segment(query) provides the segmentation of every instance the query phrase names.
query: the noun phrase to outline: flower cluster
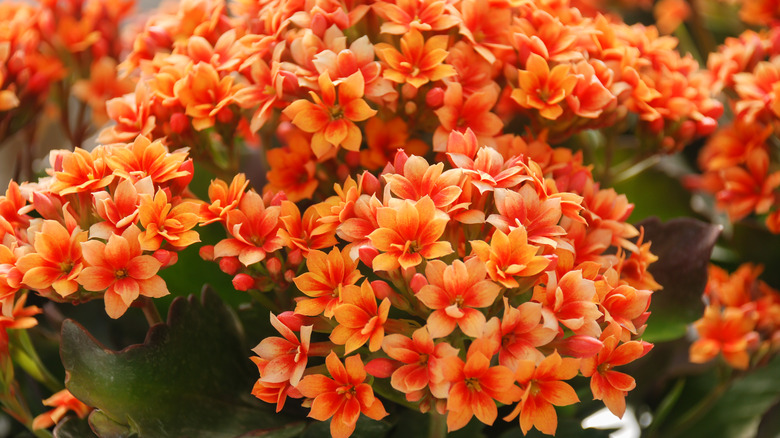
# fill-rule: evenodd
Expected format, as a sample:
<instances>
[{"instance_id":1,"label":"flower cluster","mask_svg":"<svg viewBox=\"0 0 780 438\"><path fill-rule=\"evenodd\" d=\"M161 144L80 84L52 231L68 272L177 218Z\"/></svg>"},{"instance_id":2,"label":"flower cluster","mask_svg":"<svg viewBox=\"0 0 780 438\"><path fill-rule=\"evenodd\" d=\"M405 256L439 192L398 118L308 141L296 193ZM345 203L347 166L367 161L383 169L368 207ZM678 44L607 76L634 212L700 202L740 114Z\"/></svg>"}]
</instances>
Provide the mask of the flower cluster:
<instances>
[{"instance_id":1,"label":"flower cluster","mask_svg":"<svg viewBox=\"0 0 780 438\"><path fill-rule=\"evenodd\" d=\"M690 346L690 360L695 363L709 362L720 354L730 367L743 370L764 364L780 350L780 292L758 279L763 269L760 265L743 264L732 274L714 265L710 265L708 285L704 295L707 305L702 318L694 323L699 338Z\"/></svg>"},{"instance_id":2,"label":"flower cluster","mask_svg":"<svg viewBox=\"0 0 780 438\"><path fill-rule=\"evenodd\" d=\"M728 38L718 52L711 54L708 65L717 86L725 90L735 117L733 121L713 134L699 155L699 166L704 173L689 180L689 186L715 195L717 207L727 213L731 221L738 221L752 214L764 215L767 228L774 233L780 233L780 213L777 189L780 185L780 173L777 161L772 156L773 142L777 139L780 114L780 50L777 45L780 34L775 28L759 33L747 31L737 38Z\"/></svg>"},{"instance_id":3,"label":"flower cluster","mask_svg":"<svg viewBox=\"0 0 780 438\"><path fill-rule=\"evenodd\" d=\"M286 191L291 201L310 197L320 184L327 186L363 169L380 170L399 148L423 154L426 139L433 134L432 149L443 153L450 132L474 131L481 144L507 149L522 136L560 142L585 129L610 128L615 136L636 120L638 137L647 151L675 151L697 137L712 132L723 107L712 97L709 78L692 58L678 55L675 38L659 36L655 28L622 23L617 17L595 13L587 17L566 2L489 3L481 1L380 1L367 5L332 0L227 4L222 1L191 0L151 17L122 66L141 74L135 93L108 102L109 115L117 124L102 132L102 142L129 141L139 134L191 146L193 155L235 172L239 145L264 145L269 156L269 188ZM307 134L307 142L289 137L285 121Z\"/></svg>"},{"instance_id":4,"label":"flower cluster","mask_svg":"<svg viewBox=\"0 0 780 438\"><path fill-rule=\"evenodd\" d=\"M118 318L140 297L158 297L168 294L165 283L158 274L159 269L177 262L176 252L200 240L194 228L198 223L199 203L189 197L186 187L192 177L192 164L185 151L170 152L162 143L139 136L133 143L100 146L89 152L84 149L52 151L50 175L37 183L18 185L12 181L5 196L0 197L0 226L2 265L0 279L3 316L10 316L19 289L30 289L54 301L77 303L102 297L109 317Z\"/></svg>"},{"instance_id":5,"label":"flower cluster","mask_svg":"<svg viewBox=\"0 0 780 438\"><path fill-rule=\"evenodd\" d=\"M107 100L123 95L132 90L133 80L118 78L117 65L126 46L120 37L120 23L127 18L134 5L134 0L118 0L112 1L88 0L83 2L61 1L43 1L36 5L6 2L0 8L0 133L0 141L26 127L34 131L41 112L46 104L48 113L57 113L63 129L73 145L78 146L92 134L93 125L99 127L108 121L105 106ZM93 121L86 120L87 108ZM72 96L79 105L72 105ZM77 107L76 116L70 113Z\"/></svg>"},{"instance_id":6,"label":"flower cluster","mask_svg":"<svg viewBox=\"0 0 780 438\"><path fill-rule=\"evenodd\" d=\"M496 421L497 403L518 405L508 419L519 416L523 432L534 426L546 433L554 433L557 422L552 408L580 401L566 381L580 374L590 378L593 395L621 417L625 409L624 395L635 386L632 377L613 369L643 356L652 346L641 341L652 290L659 288L645 268L654 260L647 243L631 241L640 233L625 221L633 208L623 196L596 184L577 156L539 143L507 157L489 146L478 147L477 135L470 130L451 133L446 144L448 163L429 164L424 158L399 151L378 178L367 171L335 187L336 194L301 211L281 194L245 192L246 181L240 174L230 184L216 179L209 190L210 204L201 206L203 222L222 222L230 237L200 251L203 257L217 261L224 272L234 276L234 287L271 300L264 292L287 292L276 300L280 308L295 308L270 317L282 337L265 338L255 350L260 377L252 393L281 409L288 397L312 399L310 416L321 421L333 417L331 431L334 436L350 436L360 412L376 420L386 413L366 381L369 374L386 380L423 412L433 409L446 415L449 430L460 429L474 416L488 425ZM309 359L326 355L328 377Z\"/></svg>"}]
</instances>

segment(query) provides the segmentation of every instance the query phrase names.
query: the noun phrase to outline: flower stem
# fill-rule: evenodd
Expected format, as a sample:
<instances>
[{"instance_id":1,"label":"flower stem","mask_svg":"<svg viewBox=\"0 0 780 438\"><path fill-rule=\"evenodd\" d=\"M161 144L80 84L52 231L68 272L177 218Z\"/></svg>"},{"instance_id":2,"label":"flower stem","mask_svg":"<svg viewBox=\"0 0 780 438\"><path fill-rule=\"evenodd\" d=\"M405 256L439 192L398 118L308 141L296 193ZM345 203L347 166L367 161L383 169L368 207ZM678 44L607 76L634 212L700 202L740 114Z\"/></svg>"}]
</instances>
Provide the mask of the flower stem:
<instances>
[{"instance_id":1,"label":"flower stem","mask_svg":"<svg viewBox=\"0 0 780 438\"><path fill-rule=\"evenodd\" d=\"M15 364L22 368L28 374L36 380L46 386L47 389L53 392L60 391L63 387L63 383L54 377L45 366L36 351L29 337L27 330L19 329L21 330L8 330L11 355Z\"/></svg>"},{"instance_id":2,"label":"flower stem","mask_svg":"<svg viewBox=\"0 0 780 438\"><path fill-rule=\"evenodd\" d=\"M150 327L163 322L161 316L152 299L148 297L141 297L142 305L142 309L145 317Z\"/></svg>"},{"instance_id":3,"label":"flower stem","mask_svg":"<svg viewBox=\"0 0 780 438\"><path fill-rule=\"evenodd\" d=\"M442 438L447 436L447 427L446 416L441 414L436 410L435 406L431 406L431 410L429 414L430 423L429 424L429 431L428 438Z\"/></svg>"}]
</instances>

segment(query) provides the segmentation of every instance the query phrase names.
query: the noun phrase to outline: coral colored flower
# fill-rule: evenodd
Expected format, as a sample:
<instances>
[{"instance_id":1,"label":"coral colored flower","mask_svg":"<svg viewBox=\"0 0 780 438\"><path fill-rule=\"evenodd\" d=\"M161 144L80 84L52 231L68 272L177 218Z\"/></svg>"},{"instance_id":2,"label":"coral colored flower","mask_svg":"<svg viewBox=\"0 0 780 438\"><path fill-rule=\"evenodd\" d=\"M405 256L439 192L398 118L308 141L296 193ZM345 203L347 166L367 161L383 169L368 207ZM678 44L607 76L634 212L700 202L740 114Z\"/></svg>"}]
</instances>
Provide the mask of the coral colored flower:
<instances>
[{"instance_id":1,"label":"coral colored flower","mask_svg":"<svg viewBox=\"0 0 780 438\"><path fill-rule=\"evenodd\" d=\"M210 203L201 205L199 212L200 220L202 225L207 225L216 222L225 223L229 212L238 207L239 204L249 183L244 173L240 173L235 176L229 185L220 179L211 180L208 190L208 195Z\"/></svg>"},{"instance_id":2,"label":"coral colored flower","mask_svg":"<svg viewBox=\"0 0 780 438\"><path fill-rule=\"evenodd\" d=\"M605 321L617 324L632 335L638 335L640 328L636 326L635 322L641 321L642 324L646 318L650 314L646 314L650 304L652 292L648 290L638 290L631 286L623 284L613 288L609 288L603 296L599 297L600 307L604 315Z\"/></svg>"},{"instance_id":3,"label":"coral colored flower","mask_svg":"<svg viewBox=\"0 0 780 438\"><path fill-rule=\"evenodd\" d=\"M508 422L520 414L520 426L525 435L532 427L536 427L540 432L550 435L554 435L557 427L557 416L553 406L567 406L580 401L572 387L562 381L571 379L579 373L580 359L568 358L562 358L556 351L536 365L535 361L524 360L519 362L515 377L523 392L521 400L512 412L504 419Z\"/></svg>"},{"instance_id":4,"label":"coral colored flower","mask_svg":"<svg viewBox=\"0 0 780 438\"><path fill-rule=\"evenodd\" d=\"M498 229L494 231L489 244L483 241L476 240L470 241L473 251L485 264L490 278L508 288L520 287L516 277L532 277L544 271L550 263L549 259L541 255L537 255L539 251L539 247L529 244L527 240L527 233L524 227L520 226L510 231L508 235Z\"/></svg>"},{"instance_id":5,"label":"coral colored flower","mask_svg":"<svg viewBox=\"0 0 780 438\"><path fill-rule=\"evenodd\" d=\"M439 31L448 29L459 23L458 17L447 13L447 2L442 0L400 0L394 3L387 1L377 1L372 6L375 12L386 21L381 25L380 32L397 35L407 34L410 30L415 29L419 31Z\"/></svg>"},{"instance_id":6,"label":"coral colored flower","mask_svg":"<svg viewBox=\"0 0 780 438\"><path fill-rule=\"evenodd\" d=\"M446 210L458 197L461 193L461 188L457 186L461 178L461 171L454 169L443 171L445 163L438 163L430 166L424 158L417 156L406 157L404 152L399 151L396 157L396 164L406 158L402 169L396 169L396 173L385 173L384 177L392 193L402 199L417 201L426 196L430 197L437 209Z\"/></svg>"},{"instance_id":7,"label":"coral colored flower","mask_svg":"<svg viewBox=\"0 0 780 438\"><path fill-rule=\"evenodd\" d=\"M83 266L82 253L83 242L87 241L87 232L83 232L77 227L70 232L58 222L51 220L44 220L39 232L34 232L34 237L32 242L35 252L21 256L16 263L16 267L23 275L22 282L29 288L41 291L51 287L63 298L78 291L77 277L82 271Z\"/></svg>"},{"instance_id":8,"label":"coral colored flower","mask_svg":"<svg viewBox=\"0 0 780 438\"><path fill-rule=\"evenodd\" d=\"M383 351L390 357L403 363L403 365L394 371L391 377L391 384L393 388L406 394L407 400L412 401L414 392L423 390L427 387L436 398L443 399L447 397L450 383L442 379L440 370L442 358L456 356L458 351L447 342L435 343L425 327L415 330L411 339L401 334L393 334L385 336L382 347Z\"/></svg>"},{"instance_id":9,"label":"coral colored flower","mask_svg":"<svg viewBox=\"0 0 780 438\"><path fill-rule=\"evenodd\" d=\"M199 222L198 210L200 206L194 202L182 201L175 205L171 204L167 194L164 190L158 190L154 197L150 195L140 195L139 216L140 223L145 229L139 237L143 250L155 251L160 248L164 242L181 249L200 241L197 231L192 230Z\"/></svg>"},{"instance_id":10,"label":"coral colored flower","mask_svg":"<svg viewBox=\"0 0 780 438\"><path fill-rule=\"evenodd\" d=\"M471 177L471 183L482 193L490 191L496 188L510 188L518 185L522 182L532 178L524 173L524 168L519 164L521 157L506 161L497 150L491 147L482 147L477 152L474 160L463 154L447 153L449 160L455 166Z\"/></svg>"},{"instance_id":11,"label":"coral colored flower","mask_svg":"<svg viewBox=\"0 0 780 438\"><path fill-rule=\"evenodd\" d=\"M256 382L251 392L254 396L263 401L269 403L276 404L276 412L280 412L284 406L288 396L295 398L302 398L303 396L295 387L291 385L289 379L282 382L267 382L262 379L266 375L265 370L271 362L257 356L253 356L249 358L257 365L260 377Z\"/></svg>"},{"instance_id":12,"label":"coral colored flower","mask_svg":"<svg viewBox=\"0 0 780 438\"><path fill-rule=\"evenodd\" d=\"M54 171L54 179L49 188L51 192L63 196L74 193L91 192L105 187L113 181L114 177L105 157L105 149L97 147L92 153L77 147L73 152L67 151L53 151L49 157Z\"/></svg>"},{"instance_id":13,"label":"coral colored flower","mask_svg":"<svg viewBox=\"0 0 780 438\"><path fill-rule=\"evenodd\" d=\"M522 226L526 229L528 241L540 245L547 245L555 248L558 244L558 238L566 234L565 230L558 224L563 214L561 198L555 197L541 198L531 185L525 184L518 191L502 189L498 189L494 191L495 202L498 213L489 216L486 221L505 233L510 233L512 229Z\"/></svg>"},{"instance_id":14,"label":"coral colored flower","mask_svg":"<svg viewBox=\"0 0 780 438\"><path fill-rule=\"evenodd\" d=\"M328 72L323 72L318 79L321 97L312 91L310 94L314 102L303 99L295 100L282 111L297 127L306 132L314 134L311 141L311 148L317 158L322 159L329 156L340 146L351 151L359 151L362 138L362 133L355 123L363 121L377 114L376 110L371 109L362 98L364 94L364 80L361 72L356 72L338 85L338 96L336 92L336 87L329 77Z\"/></svg>"},{"instance_id":15,"label":"coral colored flower","mask_svg":"<svg viewBox=\"0 0 780 438\"><path fill-rule=\"evenodd\" d=\"M475 51L492 64L496 62L496 52L508 52L512 50L509 40L511 32L507 32L511 25L512 15L509 8L503 8L494 6L479 0L463 0L459 5L461 19L459 29L460 34L471 44Z\"/></svg>"},{"instance_id":16,"label":"coral colored flower","mask_svg":"<svg viewBox=\"0 0 780 438\"><path fill-rule=\"evenodd\" d=\"M72 411L80 418L84 419L93 409L74 397L66 388L43 400L43 406L53 407L54 409L39 415L34 418L31 426L33 430L46 429L56 425L65 415L68 411Z\"/></svg>"},{"instance_id":17,"label":"coral colored flower","mask_svg":"<svg viewBox=\"0 0 780 438\"><path fill-rule=\"evenodd\" d=\"M106 102L106 113L111 120L117 123L102 130L98 137L98 142L105 144L128 142L140 135L147 136L156 128L156 118L152 111L152 100L149 95L149 89L146 81L138 80L134 93L111 99Z\"/></svg>"},{"instance_id":18,"label":"coral colored flower","mask_svg":"<svg viewBox=\"0 0 780 438\"><path fill-rule=\"evenodd\" d=\"M305 199L310 199L319 185L319 180L315 177L316 165L308 140L304 134L297 132L288 136L288 145L268 150L266 154L266 159L270 168L266 175L268 183L264 188L264 192L284 192L288 200L295 202Z\"/></svg>"},{"instance_id":19,"label":"coral colored flower","mask_svg":"<svg viewBox=\"0 0 780 438\"><path fill-rule=\"evenodd\" d=\"M306 209L302 217L296 204L290 201L282 201L281 208L280 218L282 225L277 234L282 240L284 245L293 252L298 251L307 258L311 250L321 249L336 246L337 242L334 231L331 226L324 226L319 222L320 217L317 209L313 206Z\"/></svg>"},{"instance_id":20,"label":"coral colored flower","mask_svg":"<svg viewBox=\"0 0 780 438\"><path fill-rule=\"evenodd\" d=\"M746 168L736 166L721 170L720 176L724 182L724 187L717 195L718 206L726 210L732 221L737 221L754 212L760 214L767 213L775 201L775 191L780 184L780 172L776 171L769 174L770 161L768 152L762 149L755 149L746 158Z\"/></svg>"},{"instance_id":21,"label":"coral colored flower","mask_svg":"<svg viewBox=\"0 0 780 438\"><path fill-rule=\"evenodd\" d=\"M472 257L465 262L456 259L450 266L438 260L431 260L426 267L426 276L429 284L425 286L415 295L421 302L434 311L427 319L427 326L431 337L436 338L447 336L458 326L465 335L473 337L480 336L486 321L484 314L477 309L490 306L496 299L501 289L497 284L485 278L487 273L483 262L476 257Z\"/></svg>"},{"instance_id":22,"label":"coral colored flower","mask_svg":"<svg viewBox=\"0 0 780 438\"><path fill-rule=\"evenodd\" d=\"M485 424L492 425L497 416L497 409L495 400L505 404L513 403L519 399L520 393L519 388L513 384L515 379L512 372L509 368L499 365L491 367L489 359L480 351L472 351L473 347L469 352L466 362L456 356L443 359L443 374L446 380L452 382L447 401L447 421L448 431L458 430L463 427L475 416Z\"/></svg>"},{"instance_id":23,"label":"coral colored flower","mask_svg":"<svg viewBox=\"0 0 780 438\"><path fill-rule=\"evenodd\" d=\"M590 387L595 399L602 400L608 409L615 415L622 418L626 408L625 399L626 393L636 387L634 378L626 374L614 370L615 367L627 364L645 355L652 348L652 344L639 341L632 341L619 345L616 337L608 335L602 338L603 346L601 351L596 356L582 359L581 366L582 374L586 377L591 377Z\"/></svg>"},{"instance_id":24,"label":"coral colored flower","mask_svg":"<svg viewBox=\"0 0 780 438\"><path fill-rule=\"evenodd\" d=\"M301 326L300 331L300 341L292 330L271 313L270 318L271 324L284 337L266 337L252 350L261 358L269 362L264 368L261 381L271 383L278 383L289 381L291 385L296 386L302 377L308 361L311 335L313 326Z\"/></svg>"},{"instance_id":25,"label":"coral colored flower","mask_svg":"<svg viewBox=\"0 0 780 438\"><path fill-rule=\"evenodd\" d=\"M491 340L498 345L499 363L512 370L516 370L521 360L529 360L537 362L545 357L537 348L551 343L558 333L558 321L543 312L541 304L532 302L527 302L515 307L509 304L508 299L504 296L504 314L500 321L494 317L486 325L483 337Z\"/></svg>"},{"instance_id":26,"label":"coral colored flower","mask_svg":"<svg viewBox=\"0 0 780 438\"><path fill-rule=\"evenodd\" d=\"M734 307L727 307L721 310L720 306L710 306L706 307L703 317L694 323L694 327L697 331L700 338L693 343L690 348L690 361L696 363L703 363L711 360L721 353L728 364L737 369L747 369L750 364L750 358L748 350L758 342L758 334L755 330L756 326L756 315Z\"/></svg>"},{"instance_id":27,"label":"coral colored flower","mask_svg":"<svg viewBox=\"0 0 780 438\"><path fill-rule=\"evenodd\" d=\"M387 163L392 161L399 149L403 149L406 153L419 156L424 156L430 147L420 139L409 139L409 126L400 116L385 122L379 116L368 119L364 129L368 148L360 150L360 165L370 170L378 170L383 168Z\"/></svg>"},{"instance_id":28,"label":"coral colored flower","mask_svg":"<svg viewBox=\"0 0 780 438\"><path fill-rule=\"evenodd\" d=\"M139 135L132 143L125 146L119 145L112 145L106 157L106 161L115 175L137 182L147 176L151 177L152 181L158 185L166 183L170 184L175 179L191 176L191 172L184 169L187 158L187 150L181 150L170 153L161 140L152 141L143 135Z\"/></svg>"},{"instance_id":29,"label":"coral colored flower","mask_svg":"<svg viewBox=\"0 0 780 438\"><path fill-rule=\"evenodd\" d=\"M386 297L377 307L377 300L371 283L365 279L360 288L355 287L345 288L340 296L342 302L335 307L334 314L338 324L331 333L330 338L336 345L345 345L345 354L349 354L369 341L369 351L375 352L380 349L384 336L385 330L384 326L387 321L391 302Z\"/></svg>"},{"instance_id":30,"label":"coral colored flower","mask_svg":"<svg viewBox=\"0 0 780 438\"><path fill-rule=\"evenodd\" d=\"M577 83L577 76L570 74L570 66L566 64L560 64L550 69L546 61L539 55L532 53L526 63L526 70L518 70L519 85L511 94L512 99L522 107L537 109L542 117L551 120L555 120L564 112L560 104L574 89Z\"/></svg>"},{"instance_id":31,"label":"coral colored flower","mask_svg":"<svg viewBox=\"0 0 780 438\"><path fill-rule=\"evenodd\" d=\"M116 186L113 195L105 191L93 192L93 203L97 214L103 221L93 224L90 228L90 237L103 239L107 240L112 234L120 234L129 226L137 222L139 213L140 195L146 195L151 196L154 192L154 187L150 177L146 177L133 184L131 180L124 179Z\"/></svg>"},{"instance_id":32,"label":"coral colored flower","mask_svg":"<svg viewBox=\"0 0 780 438\"><path fill-rule=\"evenodd\" d=\"M400 42L401 48L400 52L389 44L379 43L375 45L375 50L379 58L387 64L387 68L383 71L383 76L391 81L401 84L407 83L417 88L431 81L437 81L456 74L455 69L450 65L443 63L448 54L446 50L449 37L445 35L430 36L426 41L422 35L417 29L413 29L403 35Z\"/></svg>"},{"instance_id":33,"label":"coral colored flower","mask_svg":"<svg viewBox=\"0 0 780 438\"><path fill-rule=\"evenodd\" d=\"M571 270L556 281L556 274L549 272L546 287L537 286L534 292L534 301L541 302L547 312L551 312L561 324L572 330L577 334L583 334L597 337L602 332L596 320L603 315L598 309L596 304L597 294L594 282L584 277L581 270Z\"/></svg>"},{"instance_id":34,"label":"coral colored flower","mask_svg":"<svg viewBox=\"0 0 780 438\"><path fill-rule=\"evenodd\" d=\"M80 273L77 280L87 291L100 292L105 291L104 300L107 314L112 318L119 318L139 296L157 298L170 294L164 281L157 273L162 265L157 259L149 255L144 255L139 240L140 230L132 225L124 231L122 235L112 235L106 243L90 240L81 244L84 259L87 265Z\"/></svg>"},{"instance_id":35,"label":"coral colored flower","mask_svg":"<svg viewBox=\"0 0 780 438\"><path fill-rule=\"evenodd\" d=\"M214 250L214 257L238 257L239 261L246 266L262 261L266 258L266 254L282 248L282 239L278 237L280 208L276 206L265 207L261 196L252 190L243 195L238 208L231 211L227 214L226 227L232 237L221 241L216 244Z\"/></svg>"},{"instance_id":36,"label":"coral colored flower","mask_svg":"<svg viewBox=\"0 0 780 438\"><path fill-rule=\"evenodd\" d=\"M174 85L174 93L185 108L185 113L192 118L192 125L195 130L200 131L214 126L216 118L221 111L229 111L228 105L234 102L233 97L241 85L234 85L234 77L230 75L221 76L210 63L199 62L190 68L186 75Z\"/></svg>"},{"instance_id":37,"label":"coral colored flower","mask_svg":"<svg viewBox=\"0 0 780 438\"><path fill-rule=\"evenodd\" d=\"M503 123L499 117L490 111L495 106L499 96L499 87L494 83L478 91L465 95L462 85L457 82L449 82L445 92L443 106L435 111L441 125L434 131L433 146L434 151L441 152L446 151L448 137L452 131L464 132L470 128L476 135L482 144L486 144L502 130Z\"/></svg>"},{"instance_id":38,"label":"coral colored flower","mask_svg":"<svg viewBox=\"0 0 780 438\"><path fill-rule=\"evenodd\" d=\"M342 301L345 288L350 287L357 288L356 283L362 276L357 269L357 262L351 258L348 251L341 251L337 248L333 248L327 255L323 251L314 250L310 251L306 260L307 272L295 278L294 281L299 290L312 299L305 298L297 302L295 313L310 316L316 316L323 313L328 318L332 317L335 309Z\"/></svg>"},{"instance_id":39,"label":"coral colored flower","mask_svg":"<svg viewBox=\"0 0 780 438\"><path fill-rule=\"evenodd\" d=\"M450 243L439 241L449 220L448 215L435 207L434 202L427 195L416 202L406 200L400 201L393 206L380 208L377 212L377 220L379 227L368 236L373 246L383 253L373 258L373 270L391 271L400 267L406 269L419 265L425 259L434 259L452 253L453 249Z\"/></svg>"},{"instance_id":40,"label":"coral colored flower","mask_svg":"<svg viewBox=\"0 0 780 438\"><path fill-rule=\"evenodd\" d=\"M333 438L347 438L353 433L357 421L361 413L372 419L377 420L384 418L387 414L381 401L375 397L372 387L365 382L367 375L362 361L359 355L350 356L342 363L334 351L326 359L326 366L332 378L328 378L320 374L306 375L296 387L304 396L313 399L309 416L320 421L325 421L332 417L329 429Z\"/></svg>"},{"instance_id":41,"label":"coral colored flower","mask_svg":"<svg viewBox=\"0 0 780 438\"><path fill-rule=\"evenodd\" d=\"M120 78L118 74L116 62L112 57L102 57L91 64L88 79L82 79L73 84L72 91L73 95L82 101L88 103L92 112L92 118L96 126L100 126L104 124L109 120L106 110L106 101L126 94L133 91L133 81L128 78Z\"/></svg>"}]
</instances>

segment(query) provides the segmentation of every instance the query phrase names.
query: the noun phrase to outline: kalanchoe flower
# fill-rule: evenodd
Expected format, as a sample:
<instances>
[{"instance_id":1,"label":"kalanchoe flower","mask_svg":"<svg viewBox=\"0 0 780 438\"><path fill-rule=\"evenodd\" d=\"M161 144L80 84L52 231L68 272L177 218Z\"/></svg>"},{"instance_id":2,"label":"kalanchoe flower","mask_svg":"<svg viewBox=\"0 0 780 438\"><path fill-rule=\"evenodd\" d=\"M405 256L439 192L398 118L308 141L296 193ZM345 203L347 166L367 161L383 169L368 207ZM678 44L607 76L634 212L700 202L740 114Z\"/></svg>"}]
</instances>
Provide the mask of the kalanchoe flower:
<instances>
[{"instance_id":1,"label":"kalanchoe flower","mask_svg":"<svg viewBox=\"0 0 780 438\"><path fill-rule=\"evenodd\" d=\"M76 279L87 291L100 292L105 291L104 300L107 314L115 319L123 315L132 303L141 296L156 298L170 294L164 281L157 273L162 264L153 256L144 254L139 242L140 230L135 226L130 226L122 234L110 236L107 243L91 240L84 242L81 246L86 266Z\"/></svg>"},{"instance_id":2,"label":"kalanchoe flower","mask_svg":"<svg viewBox=\"0 0 780 438\"><path fill-rule=\"evenodd\" d=\"M390 301L385 297L377 307L377 300L373 289L369 280L365 280L360 287L345 288L340 296L342 302L337 305L334 311L334 315L338 323L331 334L330 339L336 344L345 346L345 354L349 354L369 341L369 350L373 352L378 351L381 347L385 332L384 326L387 321L390 308Z\"/></svg>"},{"instance_id":3,"label":"kalanchoe flower","mask_svg":"<svg viewBox=\"0 0 780 438\"><path fill-rule=\"evenodd\" d=\"M357 262L351 258L348 252L334 248L327 255L319 250L310 251L306 261L308 271L295 278L294 281L299 290L309 297L299 300L296 305L295 312L302 315L311 316L322 314L328 318L333 317L334 311L343 300L344 290L348 288L359 288L355 285L362 276L357 269Z\"/></svg>"},{"instance_id":4,"label":"kalanchoe flower","mask_svg":"<svg viewBox=\"0 0 780 438\"><path fill-rule=\"evenodd\" d=\"M69 231L56 221L44 220L39 231L34 231L33 244L34 252L21 256L16 263L16 267L23 275L21 282L28 287L39 291L51 288L60 296L64 298L78 291L77 277L81 275L84 265L82 257L83 249L83 244L87 239L87 233L76 227Z\"/></svg>"},{"instance_id":5,"label":"kalanchoe flower","mask_svg":"<svg viewBox=\"0 0 780 438\"><path fill-rule=\"evenodd\" d=\"M388 415L381 401L376 397L370 385L364 382L367 376L362 360L358 354L346 358L343 364L333 351L326 358L327 369L332 378L319 374L306 375L296 387L306 398L312 398L310 417L322 421L332 418L330 426L331 435L335 438L347 438L353 433L357 421L361 413L372 419L379 420Z\"/></svg>"}]
</instances>

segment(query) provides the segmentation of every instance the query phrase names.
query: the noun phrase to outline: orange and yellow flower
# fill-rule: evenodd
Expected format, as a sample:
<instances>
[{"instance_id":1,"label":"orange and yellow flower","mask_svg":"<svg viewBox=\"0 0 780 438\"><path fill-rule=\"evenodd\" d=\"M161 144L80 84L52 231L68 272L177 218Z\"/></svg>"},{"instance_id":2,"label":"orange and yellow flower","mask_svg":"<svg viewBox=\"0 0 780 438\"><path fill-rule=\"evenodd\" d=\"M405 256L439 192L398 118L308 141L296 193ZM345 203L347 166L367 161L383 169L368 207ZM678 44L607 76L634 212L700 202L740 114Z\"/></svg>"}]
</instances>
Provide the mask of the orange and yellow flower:
<instances>
[{"instance_id":1,"label":"orange and yellow flower","mask_svg":"<svg viewBox=\"0 0 780 438\"><path fill-rule=\"evenodd\" d=\"M403 34L400 43L401 51L396 50L393 46L383 43L376 44L375 49L378 57L387 64L387 68L383 71L383 76L391 81L401 84L407 83L416 88L432 81L437 81L456 74L454 67L443 62L447 58L448 52L446 51L449 37L445 35L430 36L426 41L423 36L418 30L413 28L410 32Z\"/></svg>"},{"instance_id":2,"label":"orange and yellow flower","mask_svg":"<svg viewBox=\"0 0 780 438\"><path fill-rule=\"evenodd\" d=\"M551 69L545 59L532 52L526 63L526 70L518 71L519 84L518 88L514 89L511 96L514 101L524 108L535 109L539 111L540 116L553 121L563 114L563 108L561 104L567 96L571 94L577 84L577 76L570 74L571 67L567 64L559 64Z\"/></svg>"},{"instance_id":3,"label":"orange and yellow flower","mask_svg":"<svg viewBox=\"0 0 780 438\"><path fill-rule=\"evenodd\" d=\"M295 312L302 315L315 316L322 314L329 318L333 316L335 308L342 302L345 288L359 288L355 285L362 276L357 269L357 262L351 258L348 251L341 251L337 248L333 248L327 255L323 251L314 250L310 251L306 260L307 271L294 279L295 284L299 290L309 297L298 301L296 307Z\"/></svg>"},{"instance_id":4,"label":"orange and yellow flower","mask_svg":"<svg viewBox=\"0 0 780 438\"><path fill-rule=\"evenodd\" d=\"M77 278L82 271L83 266L82 251L83 244L87 239L87 232L82 232L80 228L76 227L69 232L64 226L54 220L44 220L39 231L35 232L32 243L35 251L20 257L16 263L16 267L23 274L22 281L27 287L40 291L51 287L63 298L74 293L78 290Z\"/></svg>"},{"instance_id":5,"label":"orange and yellow flower","mask_svg":"<svg viewBox=\"0 0 780 438\"><path fill-rule=\"evenodd\" d=\"M390 308L390 302L386 297L377 307L377 300L373 289L369 280L365 280L360 287L344 288L340 297L342 302L335 307L334 314L338 324L331 333L330 338L336 345L345 345L345 354L349 354L369 341L369 350L373 352L377 351L381 348L385 332L384 326L387 321Z\"/></svg>"}]
</instances>

